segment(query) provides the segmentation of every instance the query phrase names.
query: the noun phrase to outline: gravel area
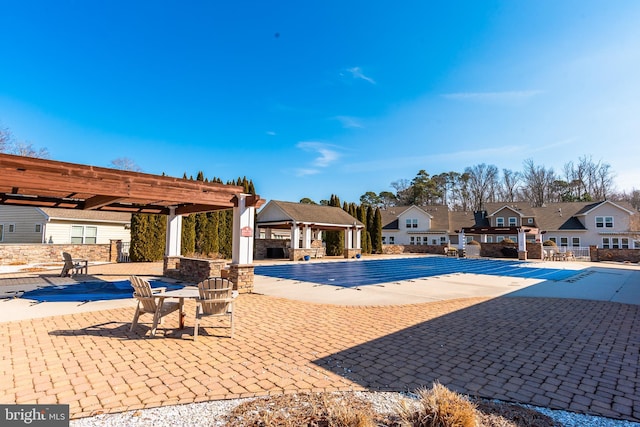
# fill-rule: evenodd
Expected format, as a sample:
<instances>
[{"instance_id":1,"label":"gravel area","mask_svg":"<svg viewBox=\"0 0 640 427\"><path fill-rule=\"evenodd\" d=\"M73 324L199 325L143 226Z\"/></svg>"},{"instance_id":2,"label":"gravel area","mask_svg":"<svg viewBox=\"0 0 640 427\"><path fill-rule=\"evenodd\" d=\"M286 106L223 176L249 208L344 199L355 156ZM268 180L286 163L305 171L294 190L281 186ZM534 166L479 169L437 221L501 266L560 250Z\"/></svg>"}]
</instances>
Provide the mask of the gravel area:
<instances>
[{"instance_id":1,"label":"gravel area","mask_svg":"<svg viewBox=\"0 0 640 427\"><path fill-rule=\"evenodd\" d=\"M172 427L179 426L202 427L220 427L225 425L224 420L226 415L234 408L248 399L233 399L174 406L169 406L111 414L104 414L70 421L70 427L114 427L118 426L149 427ZM534 409L554 419L566 427L640 427L640 422L625 421L574 413L559 410L523 405L529 408ZM365 398L371 402L375 410L380 413L390 413L395 411L396 406L400 399L409 397L410 395L398 393L376 392L353 392L358 396Z\"/></svg>"}]
</instances>

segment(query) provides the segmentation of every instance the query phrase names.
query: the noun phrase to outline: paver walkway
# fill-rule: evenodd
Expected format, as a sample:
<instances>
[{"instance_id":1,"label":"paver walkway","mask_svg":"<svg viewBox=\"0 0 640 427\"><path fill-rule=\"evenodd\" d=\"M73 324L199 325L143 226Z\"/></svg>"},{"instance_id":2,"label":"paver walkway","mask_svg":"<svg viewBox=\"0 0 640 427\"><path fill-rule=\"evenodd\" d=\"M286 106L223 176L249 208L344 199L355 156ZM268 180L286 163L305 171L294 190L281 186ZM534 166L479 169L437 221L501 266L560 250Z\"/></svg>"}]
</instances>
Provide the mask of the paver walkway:
<instances>
[{"instance_id":1,"label":"paver walkway","mask_svg":"<svg viewBox=\"0 0 640 427\"><path fill-rule=\"evenodd\" d=\"M640 420L640 306L597 301L539 298L473 298L402 306L340 307L251 294L239 296L236 308L236 333L234 339L224 337L228 329L207 328L197 342L191 340L193 319L188 318L186 330L176 330L177 316L168 316L156 339L146 338L149 322L130 333L129 327L133 312L131 307L21 321L0 323L0 403L69 403L72 418L156 406L298 391L365 390L411 390L436 380L453 389L468 394L630 420ZM187 312L194 313L195 305L188 305Z\"/></svg>"}]
</instances>

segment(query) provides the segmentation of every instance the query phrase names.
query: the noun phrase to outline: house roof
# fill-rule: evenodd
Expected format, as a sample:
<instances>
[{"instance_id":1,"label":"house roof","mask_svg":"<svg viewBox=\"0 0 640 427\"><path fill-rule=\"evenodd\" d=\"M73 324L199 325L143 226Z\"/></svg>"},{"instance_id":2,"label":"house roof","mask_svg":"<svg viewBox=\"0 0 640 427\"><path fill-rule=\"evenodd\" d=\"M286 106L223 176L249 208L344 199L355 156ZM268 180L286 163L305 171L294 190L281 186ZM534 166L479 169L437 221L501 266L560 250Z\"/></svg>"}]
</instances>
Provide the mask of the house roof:
<instances>
[{"instance_id":1,"label":"house roof","mask_svg":"<svg viewBox=\"0 0 640 427\"><path fill-rule=\"evenodd\" d=\"M412 209L417 209L423 212L431 218L431 224L430 231L436 231L447 232L451 230L450 212L446 205L431 205L427 206L408 206L390 207L381 211L383 230L396 230L400 229L399 217L403 214Z\"/></svg>"},{"instance_id":2,"label":"house roof","mask_svg":"<svg viewBox=\"0 0 640 427\"><path fill-rule=\"evenodd\" d=\"M85 211L69 209L51 208L42 207L44 208L39 208L45 215L51 219L62 220L80 220L96 222L111 222L128 224L131 220L131 213L101 211Z\"/></svg>"},{"instance_id":3,"label":"house roof","mask_svg":"<svg viewBox=\"0 0 640 427\"><path fill-rule=\"evenodd\" d=\"M289 227L291 222L305 223L328 226L326 227L336 226L341 228L353 226L355 222L356 226L365 227L361 222L339 207L270 200L257 215L256 220L256 225L270 225L274 229L278 222L283 226ZM265 218L267 211L269 216Z\"/></svg>"}]
</instances>

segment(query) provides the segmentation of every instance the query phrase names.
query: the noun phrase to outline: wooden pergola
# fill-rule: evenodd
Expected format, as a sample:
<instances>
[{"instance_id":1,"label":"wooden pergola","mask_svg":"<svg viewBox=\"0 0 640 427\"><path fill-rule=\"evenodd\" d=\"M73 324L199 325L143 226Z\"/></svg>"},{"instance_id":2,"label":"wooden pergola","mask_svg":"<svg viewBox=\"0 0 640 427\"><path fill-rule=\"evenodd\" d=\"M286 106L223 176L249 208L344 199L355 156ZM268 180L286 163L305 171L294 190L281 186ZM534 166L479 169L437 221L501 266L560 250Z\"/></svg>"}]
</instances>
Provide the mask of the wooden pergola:
<instances>
[{"instance_id":1,"label":"wooden pergola","mask_svg":"<svg viewBox=\"0 0 640 427\"><path fill-rule=\"evenodd\" d=\"M233 233L232 266L250 266L253 261L253 230L255 219L255 209L263 203L258 195L243 194L243 187L184 179L35 158L5 154L0 154L0 204L26 206L139 213L168 215L165 259L180 257L181 225L182 215L226 209L233 209Z\"/></svg>"},{"instance_id":2,"label":"wooden pergola","mask_svg":"<svg viewBox=\"0 0 640 427\"><path fill-rule=\"evenodd\" d=\"M49 207L86 210L96 210L170 215L170 207L178 215L232 208L237 205L236 196L244 192L242 187L127 171L5 154L0 154L0 204ZM260 201L259 196L247 196L247 206L257 206Z\"/></svg>"}]
</instances>

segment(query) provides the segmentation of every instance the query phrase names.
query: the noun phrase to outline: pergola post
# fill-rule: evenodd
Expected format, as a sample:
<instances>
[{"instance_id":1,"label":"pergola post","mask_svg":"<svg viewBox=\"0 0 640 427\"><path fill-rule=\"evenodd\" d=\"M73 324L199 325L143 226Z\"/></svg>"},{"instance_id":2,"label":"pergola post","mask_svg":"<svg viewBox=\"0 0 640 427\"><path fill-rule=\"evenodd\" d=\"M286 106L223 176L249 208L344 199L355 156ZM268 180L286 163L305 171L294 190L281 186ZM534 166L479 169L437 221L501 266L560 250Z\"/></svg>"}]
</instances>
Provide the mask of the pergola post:
<instances>
[{"instance_id":1,"label":"pergola post","mask_svg":"<svg viewBox=\"0 0 640 427\"><path fill-rule=\"evenodd\" d=\"M240 292L251 292L253 289L254 273L253 258L254 236L255 210L255 205L247 205L247 198L252 195L242 193L236 196L234 200L232 234L232 262L229 268L229 280L234 284L234 288Z\"/></svg>"},{"instance_id":2,"label":"pergola post","mask_svg":"<svg viewBox=\"0 0 640 427\"><path fill-rule=\"evenodd\" d=\"M169 209L169 214L167 219L166 234L165 257L179 257L181 254L181 242L182 220L182 216L175 213L176 207L172 205Z\"/></svg>"},{"instance_id":3,"label":"pergola post","mask_svg":"<svg viewBox=\"0 0 640 427\"><path fill-rule=\"evenodd\" d=\"M518 228L518 256L519 260L526 260L527 258L526 236L526 231L522 228Z\"/></svg>"}]
</instances>

